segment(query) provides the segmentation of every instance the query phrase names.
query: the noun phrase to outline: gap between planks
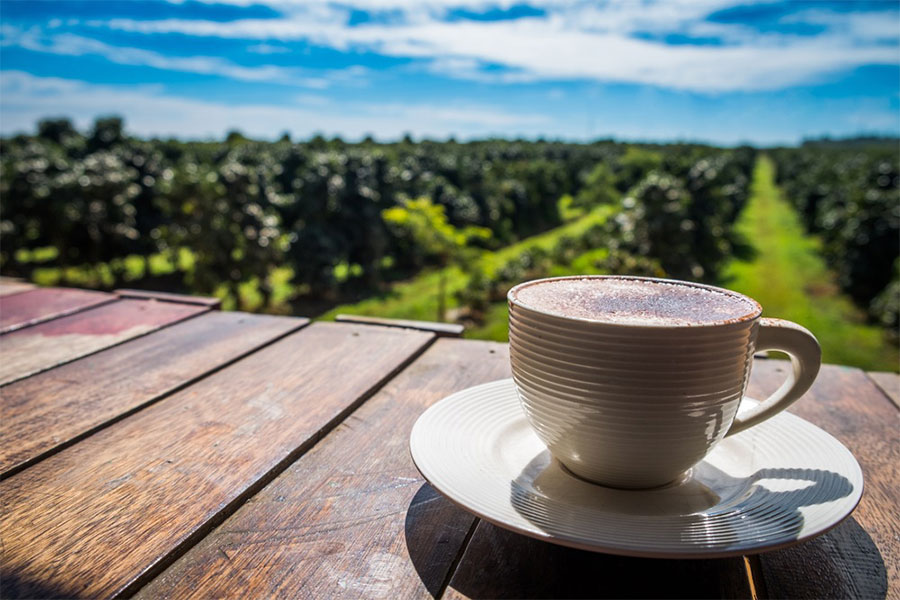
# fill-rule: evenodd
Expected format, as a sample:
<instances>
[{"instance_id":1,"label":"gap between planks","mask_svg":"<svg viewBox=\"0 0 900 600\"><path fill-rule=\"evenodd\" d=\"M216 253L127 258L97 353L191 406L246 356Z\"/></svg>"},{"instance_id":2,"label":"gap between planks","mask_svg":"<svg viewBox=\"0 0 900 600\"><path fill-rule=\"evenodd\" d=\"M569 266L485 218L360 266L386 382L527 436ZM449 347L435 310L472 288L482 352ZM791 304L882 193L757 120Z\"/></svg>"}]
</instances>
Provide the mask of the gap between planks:
<instances>
[{"instance_id":1,"label":"gap between planks","mask_svg":"<svg viewBox=\"0 0 900 600\"><path fill-rule=\"evenodd\" d=\"M900 409L900 375L888 372L866 372L866 375L899 411Z\"/></svg>"},{"instance_id":2,"label":"gap between planks","mask_svg":"<svg viewBox=\"0 0 900 600\"><path fill-rule=\"evenodd\" d=\"M752 600L760 600L768 597L765 591L765 584L762 575L762 569L760 560L758 555L744 555L743 560L747 578L750 594Z\"/></svg>"},{"instance_id":3,"label":"gap between planks","mask_svg":"<svg viewBox=\"0 0 900 600\"><path fill-rule=\"evenodd\" d=\"M460 546L456 555L451 563L444 580L434 598L443 598L459 566L462 561L470 542L474 536L476 530L482 519L476 516L470 525L469 529Z\"/></svg>"}]
</instances>

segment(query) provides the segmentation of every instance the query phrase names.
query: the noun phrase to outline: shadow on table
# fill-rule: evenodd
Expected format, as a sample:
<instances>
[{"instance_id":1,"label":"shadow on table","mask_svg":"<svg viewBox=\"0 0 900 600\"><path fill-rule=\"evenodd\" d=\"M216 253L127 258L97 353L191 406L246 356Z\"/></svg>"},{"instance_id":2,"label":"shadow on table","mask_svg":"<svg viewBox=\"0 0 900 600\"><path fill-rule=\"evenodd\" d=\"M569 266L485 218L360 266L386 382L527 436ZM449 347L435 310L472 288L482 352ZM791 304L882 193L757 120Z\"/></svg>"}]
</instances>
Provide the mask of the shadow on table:
<instances>
[{"instance_id":1,"label":"shadow on table","mask_svg":"<svg viewBox=\"0 0 900 600\"><path fill-rule=\"evenodd\" d=\"M79 595L70 590L48 585L38 581L31 580L4 566L0 571L0 598L6 599L19 598L33 599L38 598L42 599L61 598L75 598Z\"/></svg>"},{"instance_id":2,"label":"shadow on table","mask_svg":"<svg viewBox=\"0 0 900 600\"><path fill-rule=\"evenodd\" d=\"M477 517L457 507L439 493L428 483L424 483L419 489L408 506L405 522L405 538L408 552L414 567L421 581L432 597L438 597L446 586L450 572Z\"/></svg>"},{"instance_id":3,"label":"shadow on table","mask_svg":"<svg viewBox=\"0 0 900 600\"><path fill-rule=\"evenodd\" d=\"M850 517L829 532L812 540L784 549L759 555L765 586L769 591L769 597L796 598L851 598L884 599L888 591L888 578L883 558L873 540L854 518ZM796 575L802 570L808 576L801 578Z\"/></svg>"},{"instance_id":4,"label":"shadow on table","mask_svg":"<svg viewBox=\"0 0 900 600\"><path fill-rule=\"evenodd\" d=\"M678 560L631 558L590 552L559 546L517 534L480 520L461 558L459 550L474 520L473 516L458 508L425 483L415 495L408 508L405 531L407 548L413 565L426 589L435 597L447 587L471 598L725 598L750 596L744 559L740 557L708 560ZM764 577L756 582L765 588L757 591L762 598L766 595L765 585L771 597L850 597L885 598L887 590L887 573L880 553L871 538L854 519L850 518L827 534L793 547L759 555ZM798 577L801 568L805 575Z\"/></svg>"}]
</instances>

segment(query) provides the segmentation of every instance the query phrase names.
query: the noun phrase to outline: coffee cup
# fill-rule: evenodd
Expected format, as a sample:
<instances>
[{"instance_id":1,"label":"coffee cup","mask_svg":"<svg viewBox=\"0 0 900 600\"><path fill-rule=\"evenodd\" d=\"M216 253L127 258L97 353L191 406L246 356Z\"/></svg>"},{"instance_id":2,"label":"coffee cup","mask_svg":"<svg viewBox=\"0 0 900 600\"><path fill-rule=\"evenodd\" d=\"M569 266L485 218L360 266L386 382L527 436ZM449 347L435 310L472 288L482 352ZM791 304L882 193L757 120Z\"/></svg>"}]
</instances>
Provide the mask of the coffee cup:
<instances>
[{"instance_id":1,"label":"coffee cup","mask_svg":"<svg viewBox=\"0 0 900 600\"><path fill-rule=\"evenodd\" d=\"M650 278L609 276L578 276L536 280L519 284L508 292L510 353L513 377L527 420L553 456L575 475L598 484L620 488L652 488L678 480L709 453L721 439L758 424L789 406L810 387L820 368L821 349L811 332L792 322L761 317L762 309L756 300L729 290L690 282ZM784 384L766 400L736 417L747 387L754 352L773 349L789 354L792 367Z\"/></svg>"}]
</instances>

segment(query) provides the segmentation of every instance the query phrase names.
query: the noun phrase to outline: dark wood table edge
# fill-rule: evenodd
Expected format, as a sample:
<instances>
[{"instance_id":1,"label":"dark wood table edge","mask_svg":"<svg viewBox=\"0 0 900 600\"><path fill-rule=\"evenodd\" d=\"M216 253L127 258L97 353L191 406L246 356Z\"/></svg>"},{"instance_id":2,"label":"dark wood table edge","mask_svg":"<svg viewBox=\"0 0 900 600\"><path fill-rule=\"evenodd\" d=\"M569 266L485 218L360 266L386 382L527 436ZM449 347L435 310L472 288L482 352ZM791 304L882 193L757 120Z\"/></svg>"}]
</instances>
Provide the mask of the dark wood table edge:
<instances>
[{"instance_id":1,"label":"dark wood table edge","mask_svg":"<svg viewBox=\"0 0 900 600\"><path fill-rule=\"evenodd\" d=\"M433 333L439 337L447 337L460 338L465 330L465 326L458 324L415 320L395 319L346 314L341 313L335 316L334 320L338 322L362 324L411 329Z\"/></svg>"},{"instance_id":2,"label":"dark wood table edge","mask_svg":"<svg viewBox=\"0 0 900 600\"><path fill-rule=\"evenodd\" d=\"M146 290L122 288L113 290L114 294L121 298L138 299L144 300L151 299L166 302L206 306L213 310L217 310L221 309L221 299L214 297L198 296Z\"/></svg>"}]
</instances>

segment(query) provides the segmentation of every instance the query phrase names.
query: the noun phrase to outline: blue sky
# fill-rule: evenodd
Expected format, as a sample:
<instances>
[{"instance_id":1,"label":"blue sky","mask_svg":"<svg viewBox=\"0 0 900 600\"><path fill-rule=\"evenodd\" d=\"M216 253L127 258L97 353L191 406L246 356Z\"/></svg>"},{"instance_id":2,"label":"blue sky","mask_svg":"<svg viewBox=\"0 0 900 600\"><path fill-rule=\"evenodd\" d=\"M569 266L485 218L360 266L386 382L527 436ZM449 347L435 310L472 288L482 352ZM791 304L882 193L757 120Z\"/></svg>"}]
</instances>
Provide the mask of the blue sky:
<instances>
[{"instance_id":1,"label":"blue sky","mask_svg":"<svg viewBox=\"0 0 900 600\"><path fill-rule=\"evenodd\" d=\"M319 133L357 139L369 134L385 141L403 136L468 139L492 136L584 140L612 137L625 140L692 140L731 144L747 141L758 144L793 143L806 137L855 135L861 132L900 135L900 2L867 2L699 0L612 0L604 2L440 0L169 1L0 1L0 133L32 131L38 118L66 115L85 128L98 114L121 114L132 134L208 139L235 128L251 136L272 139L286 131L296 139Z\"/></svg>"}]
</instances>

